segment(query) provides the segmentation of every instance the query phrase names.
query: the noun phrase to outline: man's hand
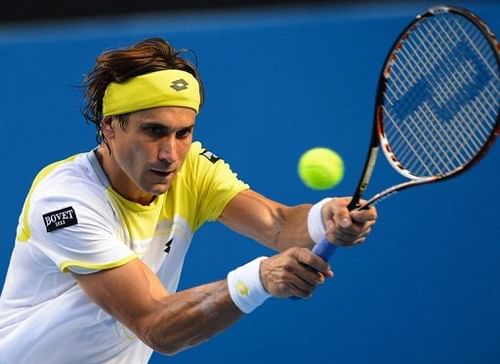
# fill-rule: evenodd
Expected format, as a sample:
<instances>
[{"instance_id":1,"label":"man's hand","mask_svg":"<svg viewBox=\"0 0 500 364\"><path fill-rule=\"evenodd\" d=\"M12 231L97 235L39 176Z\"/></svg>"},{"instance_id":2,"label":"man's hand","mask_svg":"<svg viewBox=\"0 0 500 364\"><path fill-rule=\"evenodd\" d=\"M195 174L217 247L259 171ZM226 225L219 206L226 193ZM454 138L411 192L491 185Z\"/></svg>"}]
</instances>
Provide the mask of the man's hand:
<instances>
[{"instance_id":1,"label":"man's hand","mask_svg":"<svg viewBox=\"0 0 500 364\"><path fill-rule=\"evenodd\" d=\"M325 279L333 277L333 272L330 267L329 264L306 248L291 248L279 254L262 261L260 267L261 282L268 293L275 297L283 298L293 296L305 298L310 297L314 289L319 285L324 283Z\"/></svg>"},{"instance_id":2,"label":"man's hand","mask_svg":"<svg viewBox=\"0 0 500 364\"><path fill-rule=\"evenodd\" d=\"M344 197L342 198L334 198L323 206L321 211L324 225L326 229L326 238L336 245L346 247L362 243L370 232L372 227L375 223L377 218L377 210L372 206L366 209L349 211L347 207L351 199L350 197ZM367 201L359 201L362 203Z\"/></svg>"}]
</instances>

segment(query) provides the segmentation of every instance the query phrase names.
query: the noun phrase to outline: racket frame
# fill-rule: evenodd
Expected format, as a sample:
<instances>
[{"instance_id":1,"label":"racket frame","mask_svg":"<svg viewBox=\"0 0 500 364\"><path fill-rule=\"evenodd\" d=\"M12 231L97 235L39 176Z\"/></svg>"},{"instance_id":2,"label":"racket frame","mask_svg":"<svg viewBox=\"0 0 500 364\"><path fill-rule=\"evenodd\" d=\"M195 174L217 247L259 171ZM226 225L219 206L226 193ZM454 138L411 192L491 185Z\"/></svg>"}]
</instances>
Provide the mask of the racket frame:
<instances>
[{"instance_id":1,"label":"racket frame","mask_svg":"<svg viewBox=\"0 0 500 364\"><path fill-rule=\"evenodd\" d=\"M378 81L374 112L374 121L371 134L369 147L362 174L357 185L351 201L348 207L350 210L366 208L395 193L414 186L440 181L459 175L470 168L480 160L491 147L495 140L495 136L500 135L500 113L497 113L495 128L478 153L466 163L458 168L446 174L424 177L414 176L400 164L391 149L384 132L384 96L387 82L391 74L391 69L397 58L395 54L405 40L418 24L433 16L447 12L456 14L466 18L480 30L485 36L496 57L497 65L500 64L499 54L500 48L494 34L489 28L478 16L466 9L452 6L436 6L419 15L409 24L405 28L394 42L387 55ZM397 184L378 193L360 206L359 202L367 188L374 170L379 149L382 149L383 153L391 166L399 173L410 180Z\"/></svg>"},{"instance_id":2,"label":"racket frame","mask_svg":"<svg viewBox=\"0 0 500 364\"><path fill-rule=\"evenodd\" d=\"M452 6L436 6L417 16L400 34L390 49L383 64L382 72L379 77L375 102L374 117L369 146L362 173L348 208L349 210L366 208L391 195L402 190L415 186L444 180L458 175L469 169L481 159L491 147L494 142L496 136L500 135L500 116L497 111L495 126L483 146L476 155L463 165L448 173L439 175L423 177L417 177L406 171L402 165L398 163L384 134L383 122L384 108L383 104L386 81L390 76L391 67L394 62L391 58L395 51L419 22L423 21L432 16L445 12L454 13L464 17L473 23L485 36L496 57L497 67L500 67L500 62L499 58L500 48L494 34L479 17L466 9ZM410 179L379 192L361 205L359 202L367 188L373 173L379 150L382 148L384 154L392 167L401 174ZM324 238L311 249L315 254L327 261L333 256L338 247Z\"/></svg>"}]
</instances>

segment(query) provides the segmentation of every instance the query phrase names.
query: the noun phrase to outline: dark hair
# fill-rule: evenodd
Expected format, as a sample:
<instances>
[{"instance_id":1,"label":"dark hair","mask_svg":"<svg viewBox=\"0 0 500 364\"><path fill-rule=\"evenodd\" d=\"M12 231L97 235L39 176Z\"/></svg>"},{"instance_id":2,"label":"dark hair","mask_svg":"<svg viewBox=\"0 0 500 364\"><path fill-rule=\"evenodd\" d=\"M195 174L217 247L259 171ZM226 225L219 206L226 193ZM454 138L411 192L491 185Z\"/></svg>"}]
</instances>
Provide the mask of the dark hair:
<instances>
[{"instance_id":1,"label":"dark hair","mask_svg":"<svg viewBox=\"0 0 500 364\"><path fill-rule=\"evenodd\" d=\"M95 65L83 82L85 104L82 112L86 120L94 124L97 129L97 142L101 142L100 124L103 118L102 105L104 94L107 87L111 82L121 83L132 77L157 71L169 69L176 69L188 72L194 76L200 84L201 104L203 104L204 95L202 83L195 65L180 56L189 52L194 55L193 51L175 49L166 41L160 38L150 38L137 43L127 48L113 50L104 52L97 57ZM122 127L126 120L126 116L118 116Z\"/></svg>"}]
</instances>

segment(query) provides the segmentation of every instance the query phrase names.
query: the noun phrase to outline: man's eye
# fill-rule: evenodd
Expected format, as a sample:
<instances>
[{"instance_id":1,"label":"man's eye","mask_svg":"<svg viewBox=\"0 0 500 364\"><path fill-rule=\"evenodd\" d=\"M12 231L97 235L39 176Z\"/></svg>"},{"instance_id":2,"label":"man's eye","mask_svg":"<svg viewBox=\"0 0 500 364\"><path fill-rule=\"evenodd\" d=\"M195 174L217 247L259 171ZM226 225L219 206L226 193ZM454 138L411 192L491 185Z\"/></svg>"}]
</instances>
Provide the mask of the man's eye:
<instances>
[{"instance_id":1,"label":"man's eye","mask_svg":"<svg viewBox=\"0 0 500 364\"><path fill-rule=\"evenodd\" d=\"M145 127L144 129L147 134L154 136L158 136L162 135L163 131L163 128L155 127Z\"/></svg>"},{"instance_id":2,"label":"man's eye","mask_svg":"<svg viewBox=\"0 0 500 364\"><path fill-rule=\"evenodd\" d=\"M184 138L188 137L191 133L191 129L181 129L183 130L179 130L176 134L176 137L181 139Z\"/></svg>"}]
</instances>

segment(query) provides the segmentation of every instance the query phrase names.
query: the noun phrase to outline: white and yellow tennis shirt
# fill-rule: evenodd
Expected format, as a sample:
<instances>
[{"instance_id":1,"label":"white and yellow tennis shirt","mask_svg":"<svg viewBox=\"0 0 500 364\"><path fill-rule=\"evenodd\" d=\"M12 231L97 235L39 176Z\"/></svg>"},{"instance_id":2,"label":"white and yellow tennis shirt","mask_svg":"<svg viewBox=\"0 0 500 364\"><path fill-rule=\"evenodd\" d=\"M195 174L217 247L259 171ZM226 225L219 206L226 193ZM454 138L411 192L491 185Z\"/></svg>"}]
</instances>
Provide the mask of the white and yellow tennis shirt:
<instances>
[{"instance_id":1,"label":"white and yellow tennis shirt","mask_svg":"<svg viewBox=\"0 0 500 364\"><path fill-rule=\"evenodd\" d=\"M202 147L200 143L194 142L168 193L158 196L150 205L145 206L126 200L112 189L93 151L77 155L45 167L35 179L25 202L18 224L16 240L0 302L0 364L17 364L42 362L53 364L114 364L147 363L153 352L120 323L101 309L88 298L68 271L84 273L120 266L139 256L159 277L169 292L176 292L185 256L195 231L205 222L217 219L228 202L238 193L249 187L240 181L225 162Z\"/></svg>"}]
</instances>

